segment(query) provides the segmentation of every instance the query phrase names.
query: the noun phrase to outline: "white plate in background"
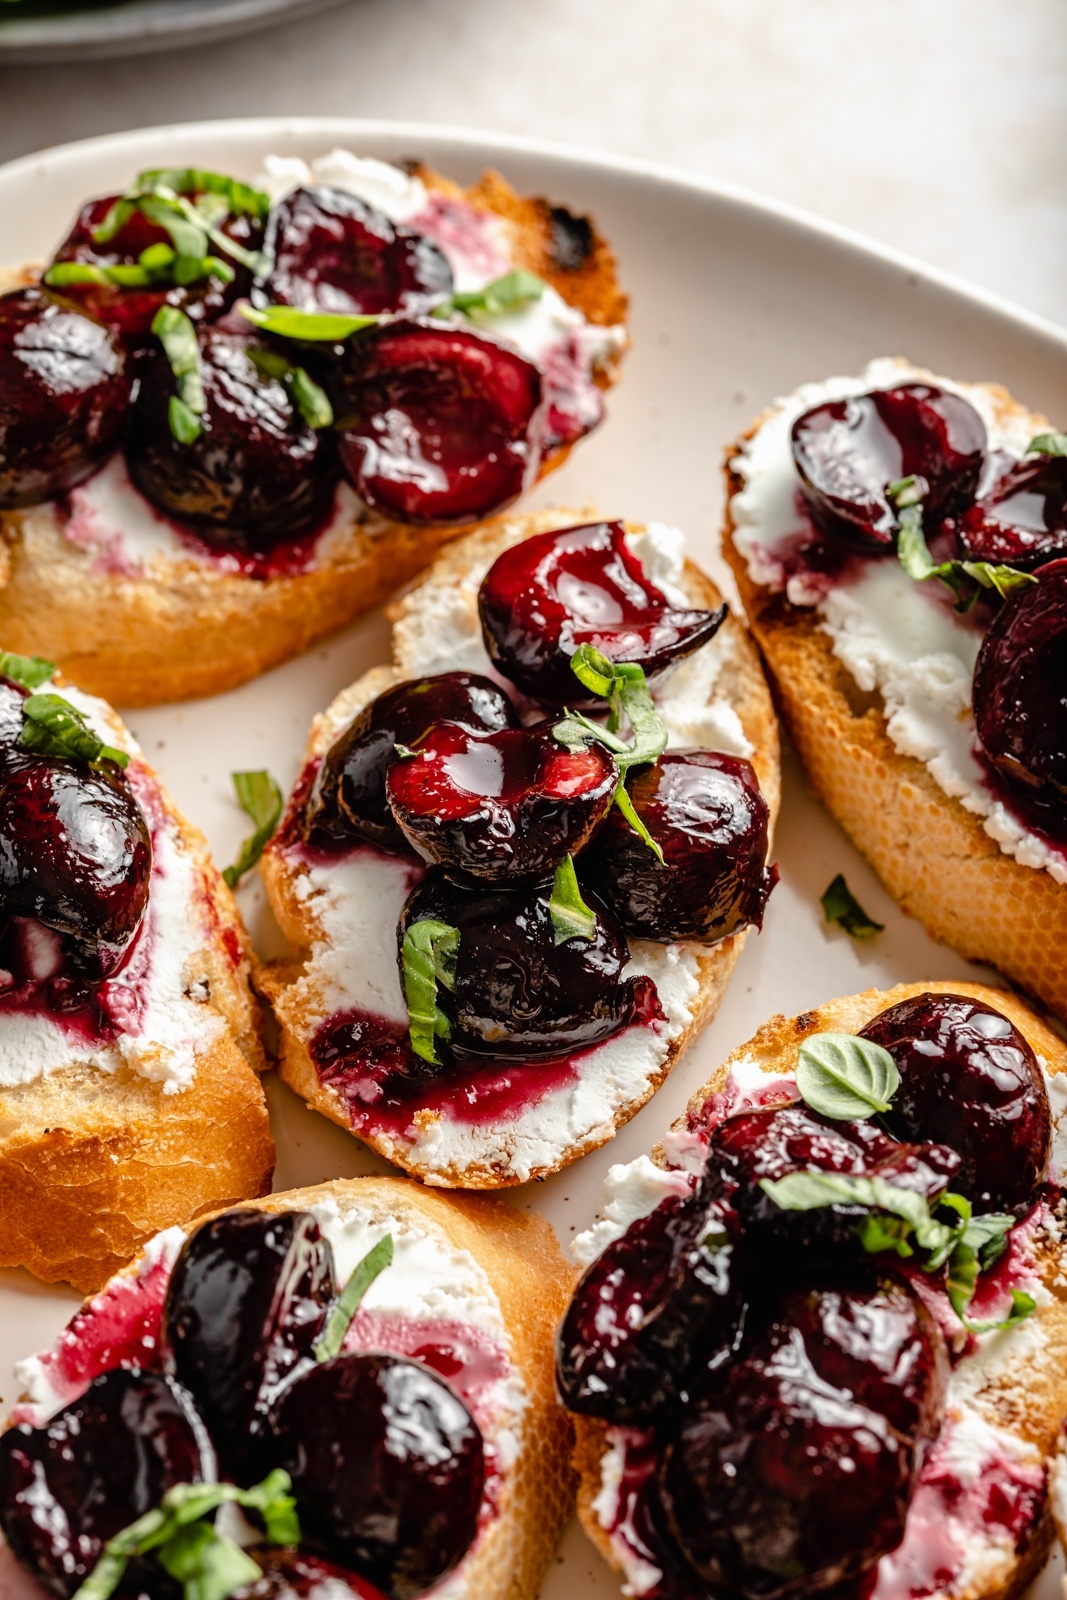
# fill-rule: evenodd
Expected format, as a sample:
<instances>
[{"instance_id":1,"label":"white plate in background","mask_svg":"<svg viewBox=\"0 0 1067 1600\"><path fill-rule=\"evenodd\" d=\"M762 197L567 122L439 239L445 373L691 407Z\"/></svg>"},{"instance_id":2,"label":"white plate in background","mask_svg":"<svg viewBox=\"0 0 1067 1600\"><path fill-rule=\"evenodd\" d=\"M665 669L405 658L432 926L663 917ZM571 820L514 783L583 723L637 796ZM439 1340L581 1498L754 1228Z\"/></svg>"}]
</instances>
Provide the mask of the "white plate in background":
<instances>
[{"instance_id":1,"label":"white plate in background","mask_svg":"<svg viewBox=\"0 0 1067 1600\"><path fill-rule=\"evenodd\" d=\"M527 141L411 125L325 119L261 119L158 129L101 138L29 157L0 169L0 263L44 256L59 241L86 197L123 187L141 166L196 164L252 178L267 152L313 156L339 145L394 161L413 155L466 184L487 165L499 168L517 189L591 212L617 251L622 282L632 297L632 348L605 423L536 493L531 503L594 506L607 516L669 521L686 530L692 553L730 593L733 585L718 553L722 449L767 402L806 379L859 370L874 355L895 354L961 379L1002 381L1026 404L1067 423L1067 335L1036 318L827 225L734 191L644 165L551 149ZM782 873L761 937L750 938L718 1016L651 1103L607 1146L548 1182L508 1192L510 1202L544 1212L564 1242L595 1216L606 1168L649 1149L723 1057L775 1011L792 1014L836 995L907 981L975 977L976 969L930 939L896 908L845 837L808 793L794 759L787 753L782 817L774 850ZM376 611L300 658L218 699L131 713L129 720L180 807L207 833L220 865L232 859L248 824L231 798L230 770L268 766L286 787L295 776L308 724L342 687L387 655L388 628ZM268 1081L279 1148L278 1188L386 1168L356 1141L309 1111L274 1079ZM45 1288L23 1272L0 1272L0 1415L16 1397L11 1363L54 1337L77 1301L70 1291ZM618 1583L576 1527L570 1530L542 1589L542 1600L606 1599L619 1593ZM823 924L818 897L839 870L886 932L863 946ZM254 875L238 894L259 949L270 955L276 939ZM1059 1557L1034 1588L1041 1600L1058 1600Z\"/></svg>"},{"instance_id":2,"label":"white plate in background","mask_svg":"<svg viewBox=\"0 0 1067 1600\"><path fill-rule=\"evenodd\" d=\"M124 0L111 4L78 5L73 2L26 6L0 2L0 65L76 62L209 44L278 23L293 21L336 4L341 0Z\"/></svg>"}]
</instances>

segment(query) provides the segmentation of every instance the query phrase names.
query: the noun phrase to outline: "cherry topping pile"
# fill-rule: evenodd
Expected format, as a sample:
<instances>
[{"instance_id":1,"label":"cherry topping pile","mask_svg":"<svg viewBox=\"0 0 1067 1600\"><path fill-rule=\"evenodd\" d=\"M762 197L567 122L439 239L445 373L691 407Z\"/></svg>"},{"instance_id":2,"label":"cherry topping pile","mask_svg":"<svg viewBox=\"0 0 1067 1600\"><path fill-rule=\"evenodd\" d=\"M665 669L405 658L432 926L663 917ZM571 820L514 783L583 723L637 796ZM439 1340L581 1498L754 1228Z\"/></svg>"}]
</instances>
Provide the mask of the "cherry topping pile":
<instances>
[{"instance_id":1,"label":"cherry topping pile","mask_svg":"<svg viewBox=\"0 0 1067 1600\"><path fill-rule=\"evenodd\" d=\"M962 553L969 559L1001 563L1028 570L1067 555L1067 457L1039 454L1005 464L1005 470L958 521L958 538Z\"/></svg>"},{"instance_id":2,"label":"cherry topping pile","mask_svg":"<svg viewBox=\"0 0 1067 1600\"><path fill-rule=\"evenodd\" d=\"M904 1277L895 1243L909 1233L893 1223L916 1202L923 1214L957 1221L971 1200L982 1239L999 1230L1003 1252L1012 1219L1039 1199L1051 1149L1048 1097L1031 1048L1004 1015L962 995L925 993L884 1010L858 1036L889 1051L899 1076L884 1114L853 1121L814 1110L784 1081L778 1102L722 1112L719 1096L708 1104L707 1160L687 1195L673 1196L628 1226L586 1270L559 1331L556 1379L569 1409L628 1430L624 1448L644 1465L625 1514L662 1577L651 1592L660 1600L690 1600L709 1591L759 1600L804 1599L848 1585L870 1585L877 1562L899 1545L924 1452L941 1430L949 1355L941 1324L950 1325L947 1251L927 1257L912 1238ZM788 1179L831 1186L805 1208L789 1209L782 1191ZM906 1198L902 1211L881 1213L863 1184ZM966 1323L953 1355L967 1349Z\"/></svg>"},{"instance_id":3,"label":"cherry topping pile","mask_svg":"<svg viewBox=\"0 0 1067 1600\"><path fill-rule=\"evenodd\" d=\"M17 1558L60 1600L72 1595L99 1559L104 1542L149 1510L175 1485L225 1480L248 1486L280 1468L288 1473L299 1519L300 1547L257 1546L252 1552L264 1576L238 1591L242 1600L404 1600L431 1589L460 1563L476 1536L486 1474L482 1436L468 1408L442 1377L417 1360L381 1353L327 1352L318 1347L339 1299L331 1249L310 1213L226 1212L195 1231L180 1253L166 1292L160 1372L121 1368L108 1372L42 1427L19 1425L0 1436L0 1526ZM144 1555L128 1567L121 1594L171 1593L158 1566Z\"/></svg>"}]
</instances>

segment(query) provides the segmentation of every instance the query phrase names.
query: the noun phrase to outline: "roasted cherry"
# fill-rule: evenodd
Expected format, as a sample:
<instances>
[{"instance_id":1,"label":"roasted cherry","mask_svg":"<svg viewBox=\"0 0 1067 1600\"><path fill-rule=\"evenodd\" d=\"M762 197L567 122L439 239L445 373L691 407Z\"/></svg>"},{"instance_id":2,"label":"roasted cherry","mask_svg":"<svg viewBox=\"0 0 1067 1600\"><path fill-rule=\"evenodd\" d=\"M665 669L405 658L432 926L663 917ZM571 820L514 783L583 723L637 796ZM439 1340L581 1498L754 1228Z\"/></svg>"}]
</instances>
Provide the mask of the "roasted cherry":
<instances>
[{"instance_id":1,"label":"roasted cherry","mask_svg":"<svg viewBox=\"0 0 1067 1600\"><path fill-rule=\"evenodd\" d=\"M745 1299L735 1251L707 1194L699 1190L692 1197L666 1199L651 1214L637 1220L592 1263L580 1281L557 1336L557 1382L563 1402L570 1410L627 1426L648 1424L685 1401L690 1383L698 1385L735 1355L744 1323Z\"/></svg>"},{"instance_id":2,"label":"roasted cherry","mask_svg":"<svg viewBox=\"0 0 1067 1600\"><path fill-rule=\"evenodd\" d=\"M979 481L986 444L986 429L977 411L962 397L919 381L817 405L797 418L792 427L793 456L811 514L822 532L869 552L892 551L897 531L897 514L886 494L888 484L912 474L925 479L924 514L933 522L962 508L972 497Z\"/></svg>"},{"instance_id":3,"label":"roasted cherry","mask_svg":"<svg viewBox=\"0 0 1067 1600\"><path fill-rule=\"evenodd\" d=\"M453 275L446 256L431 240L406 225L392 222L383 212L348 192L325 186L293 190L272 210L267 226L264 252L273 264L262 286L264 303L288 305L315 312L341 314L421 313L453 293Z\"/></svg>"},{"instance_id":4,"label":"roasted cherry","mask_svg":"<svg viewBox=\"0 0 1067 1600\"><path fill-rule=\"evenodd\" d=\"M963 557L1030 569L1067 554L1067 457L1034 454L1011 464L982 497L959 518L956 531Z\"/></svg>"},{"instance_id":5,"label":"roasted cherry","mask_svg":"<svg viewBox=\"0 0 1067 1600\"><path fill-rule=\"evenodd\" d=\"M710 611L676 609L648 578L627 543L621 522L592 524L542 533L516 543L498 557L483 581L479 593L479 609L485 646L498 669L531 697L558 705L588 704L587 697L570 668L570 659L581 644L591 645L613 661L638 663L652 677L713 638L727 615L726 606Z\"/></svg>"},{"instance_id":6,"label":"roasted cherry","mask_svg":"<svg viewBox=\"0 0 1067 1600\"><path fill-rule=\"evenodd\" d=\"M120 770L108 762L94 768L75 761L34 758L9 763L0 772L0 910L8 915L31 918L67 936L103 977L120 967L144 915L148 901L152 856L151 836L144 816Z\"/></svg>"},{"instance_id":7,"label":"roasted cherry","mask_svg":"<svg viewBox=\"0 0 1067 1600\"><path fill-rule=\"evenodd\" d=\"M95 1379L80 1398L69 1404L42 1427L15 1425L0 1435L0 1525L15 1555L53 1595L71 1597L96 1564L107 1541L140 1516L157 1507L165 1491L176 1484L215 1480L215 1462L209 1438L188 1394L168 1377L118 1368ZM129 1592L138 1593L137 1566L128 1573Z\"/></svg>"},{"instance_id":8,"label":"roasted cherry","mask_svg":"<svg viewBox=\"0 0 1067 1600\"><path fill-rule=\"evenodd\" d=\"M1037 583L1016 591L1002 605L987 629L976 663L973 688L974 713L979 743L1001 777L1013 788L1031 798L1052 804L1061 814L1067 804L1067 704L1062 687L1067 680L1067 558L1039 568Z\"/></svg>"},{"instance_id":9,"label":"roasted cherry","mask_svg":"<svg viewBox=\"0 0 1067 1600\"><path fill-rule=\"evenodd\" d=\"M367 504L387 517L406 523L471 523L510 505L536 476L541 459L543 418L542 381L538 369L518 353L484 336L455 328L400 319L360 334L347 345L337 404L341 460L346 475Z\"/></svg>"},{"instance_id":10,"label":"roasted cherry","mask_svg":"<svg viewBox=\"0 0 1067 1600\"><path fill-rule=\"evenodd\" d=\"M861 1033L890 1052L900 1072L900 1085L883 1120L901 1139L932 1139L954 1148L963 1162L953 1186L970 1198L978 1211L1016 1209L1029 1203L1046 1170L1051 1138L1050 1106L1041 1070L1029 1044L1008 1019L989 1005L961 995L926 993L903 1001L878 1014Z\"/></svg>"},{"instance_id":11,"label":"roasted cherry","mask_svg":"<svg viewBox=\"0 0 1067 1600\"><path fill-rule=\"evenodd\" d=\"M332 1254L315 1221L307 1212L285 1212L275 1216L255 1211L230 1211L200 1226L183 1247L169 1281L163 1313L162 1343L167 1366L194 1397L214 1441L224 1472L247 1482L262 1476L262 1425L266 1410L285 1380L312 1357L314 1343L321 1333L334 1290Z\"/></svg>"},{"instance_id":12,"label":"roasted cherry","mask_svg":"<svg viewBox=\"0 0 1067 1600\"><path fill-rule=\"evenodd\" d=\"M509 888L550 877L565 856L579 851L611 809L619 775L614 759L599 743L571 751L554 739L550 726L477 734L452 721L435 724L416 744L411 755L390 765L386 786L389 805L406 838L423 858L469 880Z\"/></svg>"},{"instance_id":13,"label":"roasted cherry","mask_svg":"<svg viewBox=\"0 0 1067 1600\"><path fill-rule=\"evenodd\" d=\"M7 766L12 763L21 764L33 758L19 748L19 743L25 722L23 706L29 692L23 685L0 675L0 782Z\"/></svg>"},{"instance_id":14,"label":"roasted cherry","mask_svg":"<svg viewBox=\"0 0 1067 1600\"><path fill-rule=\"evenodd\" d=\"M176 380L164 352L157 346L144 360L138 397L132 411L126 454L131 477L147 498L166 514L193 525L208 542L260 552L323 523L331 507L338 475L332 438L306 424L282 381L257 367L253 355L263 347L260 340L235 330L212 326L197 334L206 405L200 435L190 443L182 443L171 433L169 404L176 391Z\"/></svg>"},{"instance_id":15,"label":"roasted cherry","mask_svg":"<svg viewBox=\"0 0 1067 1600\"><path fill-rule=\"evenodd\" d=\"M552 1057L592 1045L635 1021L638 996L635 980L621 980L629 955L627 944L613 917L592 893L584 896L596 919L593 939L572 938L557 946L549 908L551 883L510 893L489 892L461 887L436 869L427 875L409 896L397 930L401 952L405 931L418 920L435 919L461 931L453 990L438 985L437 1002L452 1024L450 1050L456 1059Z\"/></svg>"},{"instance_id":16,"label":"roasted cherry","mask_svg":"<svg viewBox=\"0 0 1067 1600\"><path fill-rule=\"evenodd\" d=\"M424 1594L459 1564L475 1538L484 1484L483 1437L466 1407L442 1379L417 1362L387 1354L351 1354L315 1366L295 1378L280 1394L272 1415L274 1460L290 1473L305 1545L365 1577L392 1600Z\"/></svg>"},{"instance_id":17,"label":"roasted cherry","mask_svg":"<svg viewBox=\"0 0 1067 1600\"><path fill-rule=\"evenodd\" d=\"M386 771L396 758L396 745L412 745L434 723L445 720L475 731L492 731L518 726L518 718L510 699L491 679L474 673L454 672L402 682L371 701L336 739L326 754L305 809L305 832L341 842L362 838L391 848L403 844L403 837L390 811L385 788Z\"/></svg>"},{"instance_id":18,"label":"roasted cherry","mask_svg":"<svg viewBox=\"0 0 1067 1600\"><path fill-rule=\"evenodd\" d=\"M871 1287L807 1289L786 1296L756 1341L685 1414L660 1459L658 1494L673 1542L710 1590L762 1600L813 1595L861 1578L900 1543L920 1460L920 1436L935 1431L943 1397L944 1359L936 1329L903 1286L887 1281Z\"/></svg>"},{"instance_id":19,"label":"roasted cherry","mask_svg":"<svg viewBox=\"0 0 1067 1600\"><path fill-rule=\"evenodd\" d=\"M259 1545L246 1550L262 1569L261 1578L235 1591L230 1600L385 1600L379 1590L353 1572L317 1557L300 1551Z\"/></svg>"},{"instance_id":20,"label":"roasted cherry","mask_svg":"<svg viewBox=\"0 0 1067 1600\"><path fill-rule=\"evenodd\" d=\"M634 808L663 853L662 863L616 808L608 816L582 860L588 880L617 915L627 934L660 941L689 940L712 944L748 925L761 926L765 905L778 876L776 867L767 867L769 812L751 764L744 758L703 750L664 753L655 764L639 769L627 785Z\"/></svg>"},{"instance_id":21,"label":"roasted cherry","mask_svg":"<svg viewBox=\"0 0 1067 1600\"><path fill-rule=\"evenodd\" d=\"M61 495L90 476L118 446L130 397L132 379L122 350L108 330L68 302L42 290L30 287L0 296L0 510L33 505Z\"/></svg>"}]
</instances>

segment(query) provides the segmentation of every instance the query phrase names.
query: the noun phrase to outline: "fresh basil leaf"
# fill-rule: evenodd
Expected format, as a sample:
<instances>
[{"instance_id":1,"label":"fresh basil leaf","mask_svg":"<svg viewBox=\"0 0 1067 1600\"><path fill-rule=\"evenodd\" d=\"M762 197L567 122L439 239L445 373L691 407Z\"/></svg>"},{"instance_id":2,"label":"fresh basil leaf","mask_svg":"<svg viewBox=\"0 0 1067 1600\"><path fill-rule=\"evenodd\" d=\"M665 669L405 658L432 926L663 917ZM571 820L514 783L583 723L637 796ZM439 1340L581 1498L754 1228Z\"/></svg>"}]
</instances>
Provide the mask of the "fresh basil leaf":
<instances>
[{"instance_id":1,"label":"fresh basil leaf","mask_svg":"<svg viewBox=\"0 0 1067 1600\"><path fill-rule=\"evenodd\" d=\"M0 651L0 676L6 677L32 691L37 689L54 676L56 668L54 663L42 657L28 657L14 653Z\"/></svg>"},{"instance_id":2,"label":"fresh basil leaf","mask_svg":"<svg viewBox=\"0 0 1067 1600\"><path fill-rule=\"evenodd\" d=\"M54 263L44 274L42 280L46 286L59 288L86 283L105 285L111 281L105 269L93 264L71 261Z\"/></svg>"},{"instance_id":3,"label":"fresh basil leaf","mask_svg":"<svg viewBox=\"0 0 1067 1600\"><path fill-rule=\"evenodd\" d=\"M438 984L450 992L454 988L456 960L460 944L459 929L434 919L422 919L411 925L405 933L402 948L405 999L409 1016L409 1030L411 1045L416 1054L431 1064L440 1065L436 1044L437 1039L447 1042L451 1034L451 1024L437 1003Z\"/></svg>"},{"instance_id":4,"label":"fresh basil leaf","mask_svg":"<svg viewBox=\"0 0 1067 1600\"><path fill-rule=\"evenodd\" d=\"M930 1251L938 1250L956 1231L932 1217L926 1198L916 1192L893 1184L880 1177L856 1177L844 1174L814 1171L792 1173L778 1180L760 1180L760 1186L772 1201L782 1209L793 1211L805 1211L836 1206L854 1206L900 1218L909 1225L919 1246ZM859 1238L864 1242L862 1225Z\"/></svg>"},{"instance_id":5,"label":"fresh basil leaf","mask_svg":"<svg viewBox=\"0 0 1067 1600\"><path fill-rule=\"evenodd\" d=\"M249 353L254 364L262 373L284 384L292 403L308 426L317 429L329 427L335 418L327 395L310 377L304 369L290 364L279 352L263 349L252 349Z\"/></svg>"},{"instance_id":6,"label":"fresh basil leaf","mask_svg":"<svg viewBox=\"0 0 1067 1600\"><path fill-rule=\"evenodd\" d=\"M467 312L478 311L491 317L505 315L523 306L540 300L546 287L544 280L527 270L516 269L491 282L479 290L456 293L442 306L435 307L434 316L447 316L453 311Z\"/></svg>"},{"instance_id":7,"label":"fresh basil leaf","mask_svg":"<svg viewBox=\"0 0 1067 1600\"><path fill-rule=\"evenodd\" d=\"M183 400L176 396L171 396L168 403L168 425L173 438L181 444L190 445L198 439L203 431L200 419Z\"/></svg>"},{"instance_id":8,"label":"fresh basil leaf","mask_svg":"<svg viewBox=\"0 0 1067 1600\"><path fill-rule=\"evenodd\" d=\"M878 923L869 917L850 890L843 875L838 873L820 898L820 902L826 922L840 925L845 932L855 939L869 939L883 931L885 925Z\"/></svg>"},{"instance_id":9,"label":"fresh basil leaf","mask_svg":"<svg viewBox=\"0 0 1067 1600\"><path fill-rule=\"evenodd\" d=\"M339 1354L351 1322L368 1289L377 1277L392 1263L394 1251L393 1237L387 1234L373 1246L352 1271L339 1298L331 1311L322 1335L314 1346L315 1359L320 1362L328 1361Z\"/></svg>"},{"instance_id":10,"label":"fresh basil leaf","mask_svg":"<svg viewBox=\"0 0 1067 1600\"><path fill-rule=\"evenodd\" d=\"M261 330L277 336L311 342L341 342L352 334L379 323L383 319L377 315L348 315L321 313L284 306L273 306L259 310L243 300L237 307L243 317Z\"/></svg>"},{"instance_id":11,"label":"fresh basil leaf","mask_svg":"<svg viewBox=\"0 0 1067 1600\"><path fill-rule=\"evenodd\" d=\"M1052 456L1067 456L1067 434L1051 431L1035 437L1027 447L1028 453L1040 453Z\"/></svg>"},{"instance_id":12,"label":"fresh basil leaf","mask_svg":"<svg viewBox=\"0 0 1067 1600\"><path fill-rule=\"evenodd\" d=\"M1007 1214L988 1213L968 1220L964 1241L978 1252L981 1270L988 1271L1007 1250L1008 1236L1017 1219Z\"/></svg>"},{"instance_id":13,"label":"fresh basil leaf","mask_svg":"<svg viewBox=\"0 0 1067 1600\"><path fill-rule=\"evenodd\" d=\"M21 704L24 719L18 742L21 748L46 756L79 760L92 764L107 760L125 769L130 759L128 753L104 743L91 728L82 714L67 700L55 693L34 693Z\"/></svg>"},{"instance_id":14,"label":"fresh basil leaf","mask_svg":"<svg viewBox=\"0 0 1067 1600\"><path fill-rule=\"evenodd\" d=\"M233 772L232 777L238 803L255 824L255 831L243 843L234 864L224 869L222 876L231 890L235 888L243 875L259 861L264 847L275 831L283 809L282 792L273 777L265 770Z\"/></svg>"},{"instance_id":15,"label":"fresh basil leaf","mask_svg":"<svg viewBox=\"0 0 1067 1600\"><path fill-rule=\"evenodd\" d=\"M268 194L229 176L204 169L187 167L148 169L139 173L135 182L138 192L164 188L181 195L207 195L218 196L226 202L226 212L234 215L247 214L264 219L269 212L271 202Z\"/></svg>"},{"instance_id":16,"label":"fresh basil leaf","mask_svg":"<svg viewBox=\"0 0 1067 1600\"><path fill-rule=\"evenodd\" d=\"M651 835L636 809L625 785L625 780L621 778L614 795L614 802L631 828L663 865L664 858L661 846Z\"/></svg>"},{"instance_id":17,"label":"fresh basil leaf","mask_svg":"<svg viewBox=\"0 0 1067 1600\"><path fill-rule=\"evenodd\" d=\"M897 556L907 575L918 582L937 577L957 596L956 611L967 612L973 605L979 591L969 589L968 580L982 588L993 589L1003 597L1020 588L1038 581L1036 575L1004 564L965 560L949 560L939 563L933 561L923 533L921 498L917 498L919 487L925 492L925 482L920 478L901 479L887 487L887 495L898 510Z\"/></svg>"},{"instance_id":18,"label":"fresh basil leaf","mask_svg":"<svg viewBox=\"0 0 1067 1600\"><path fill-rule=\"evenodd\" d=\"M156 1552L159 1564L165 1572L182 1584L186 1600L227 1600L235 1591L262 1578L262 1571L255 1561L235 1542L218 1534L210 1524L201 1521L183 1526Z\"/></svg>"},{"instance_id":19,"label":"fresh basil leaf","mask_svg":"<svg viewBox=\"0 0 1067 1600\"><path fill-rule=\"evenodd\" d=\"M837 1120L859 1121L887 1111L899 1083L899 1073L892 1054L874 1042L841 1032L827 1031L809 1036L800 1046L795 1076L798 1089L807 1106L825 1116Z\"/></svg>"},{"instance_id":20,"label":"fresh basil leaf","mask_svg":"<svg viewBox=\"0 0 1067 1600\"><path fill-rule=\"evenodd\" d=\"M196 331L187 314L175 307L165 304L157 312L151 324L151 331L159 339L178 386L178 396L172 398L169 409L169 424L173 435L180 443L191 444L201 433L201 424L197 421L207 410ZM181 403L175 407L175 398Z\"/></svg>"},{"instance_id":21,"label":"fresh basil leaf","mask_svg":"<svg viewBox=\"0 0 1067 1600\"><path fill-rule=\"evenodd\" d=\"M866 1252L874 1254L891 1251L903 1259L914 1255L914 1250L908 1241L911 1233L911 1225L903 1218L882 1215L878 1213L871 1213L861 1220L856 1229L861 1246Z\"/></svg>"},{"instance_id":22,"label":"fresh basil leaf","mask_svg":"<svg viewBox=\"0 0 1067 1600\"><path fill-rule=\"evenodd\" d=\"M567 855L556 869L549 904L555 946L573 939L592 940L596 937L596 916L582 898L572 856Z\"/></svg>"}]
</instances>

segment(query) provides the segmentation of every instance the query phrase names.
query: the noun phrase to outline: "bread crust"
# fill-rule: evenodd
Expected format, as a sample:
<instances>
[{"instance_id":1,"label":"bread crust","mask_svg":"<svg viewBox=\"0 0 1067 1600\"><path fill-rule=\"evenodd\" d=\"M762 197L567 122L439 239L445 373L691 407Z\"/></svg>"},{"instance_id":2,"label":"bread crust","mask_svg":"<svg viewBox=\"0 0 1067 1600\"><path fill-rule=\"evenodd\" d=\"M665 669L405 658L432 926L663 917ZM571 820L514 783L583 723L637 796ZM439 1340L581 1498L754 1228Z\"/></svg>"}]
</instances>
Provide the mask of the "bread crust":
<instances>
[{"instance_id":1,"label":"bread crust","mask_svg":"<svg viewBox=\"0 0 1067 1600\"><path fill-rule=\"evenodd\" d=\"M722 550L733 572L749 625L763 656L778 709L799 753L811 785L907 914L918 918L928 933L970 959L988 963L1059 1016L1067 1020L1067 967L1059 955L1067 943L1067 890L1042 869L1029 868L1005 853L983 827L983 820L944 792L921 761L900 753L888 737L881 695L861 692L847 669L837 658L817 614L754 582L735 543L731 499L744 485L730 464L743 443L759 428L762 417L726 453L727 502ZM1024 412L1003 389L988 385L989 396L1004 415ZM1035 435L1049 424L1040 414L1028 414Z\"/></svg>"},{"instance_id":2,"label":"bread crust","mask_svg":"<svg viewBox=\"0 0 1067 1600\"><path fill-rule=\"evenodd\" d=\"M72 680L93 693L124 706L141 706L211 695L233 688L296 654L383 599L422 570L443 545L469 531L468 527L419 527L376 520L364 526L357 523L324 541L310 571L255 579L191 557L156 558L151 576L141 577L100 570L99 551L80 549L65 537L49 505L0 514L0 634L9 649L55 659ZM614 256L606 241L593 229L586 258L571 270L560 264L553 250L553 209L546 200L519 197L498 173L488 172L467 191L425 168L417 169L428 189L456 196L501 218L509 230L517 264L538 272L594 324L607 326L624 320L627 302L617 280ZM34 280L33 267L0 272L0 291ZM596 374L599 387L608 388L617 378L619 357ZM564 463L569 445L542 463L541 476Z\"/></svg>"},{"instance_id":3,"label":"bread crust","mask_svg":"<svg viewBox=\"0 0 1067 1600\"><path fill-rule=\"evenodd\" d=\"M655 1093L682 1054L714 1016L748 933L747 929L710 948L690 946L699 964L699 993L690 1005L693 1021L669 1046L668 1054L639 1096L618 1108L613 1121L574 1139L555 1161L518 1176L504 1159L509 1135L501 1131L501 1158L464 1166L419 1164L409 1146L385 1133L359 1132L358 1136L387 1159L427 1183L465 1189L495 1189L544 1177L606 1143ZM281 1027L280 1075L309 1105L351 1132L351 1123L340 1093L322 1084L306 1043L314 1027L313 1013L299 992L317 930L302 896L301 874L281 851L267 848L260 865L270 905L294 953L292 958L259 968L254 982L271 1005ZM755 650L740 620L730 615L720 631L729 644L729 659L716 688L731 702L754 749L752 758L774 825L781 793L777 722ZM495 520L444 552L418 586L455 590L484 568L509 544L546 530L574 525L595 515L587 510L580 513L561 509ZM331 708L313 721L304 761L321 756L356 708L410 674L399 666L377 667L340 695ZM694 605L712 608L722 599L711 579L687 562L686 584ZM394 650L408 614L408 600L402 597L389 612L394 624ZM418 1112L415 1122L431 1113Z\"/></svg>"},{"instance_id":4,"label":"bread crust","mask_svg":"<svg viewBox=\"0 0 1067 1600\"><path fill-rule=\"evenodd\" d=\"M997 1009L1018 1028L1052 1075L1067 1072L1067 1044L1012 992L969 982L931 981L898 985L886 991L871 989L832 1001L790 1018L780 1014L769 1019L748 1042L737 1047L690 1099L685 1112L673 1123L671 1132L683 1133L709 1097L723 1088L735 1062L751 1062L768 1074L791 1074L801 1042L814 1033L834 1030L856 1034L882 1010L924 992L963 994ZM970 1401L988 1423L1009 1431L1037 1448L1047 1470L1056 1459L1063 1427L1067 1419L1067 1281L1063 1276L1063 1254L1049 1244L1036 1251L1039 1274L1051 1298L1034 1312L1045 1337L1040 1351L1027 1350L991 1374ZM1048 1505L1028 1531L1013 1560L990 1564L988 1582L937 1591L953 1600L1015 1600L1038 1573L1049 1552L1055 1528ZM607 1448L607 1426L598 1419L575 1417L575 1467L579 1473L578 1510L585 1531L609 1564L622 1571L592 1506L601 1486L601 1463ZM651 1154L659 1166L668 1165L662 1143Z\"/></svg>"}]
</instances>

